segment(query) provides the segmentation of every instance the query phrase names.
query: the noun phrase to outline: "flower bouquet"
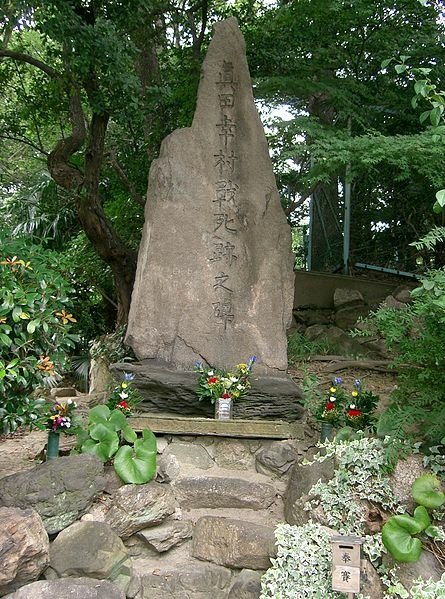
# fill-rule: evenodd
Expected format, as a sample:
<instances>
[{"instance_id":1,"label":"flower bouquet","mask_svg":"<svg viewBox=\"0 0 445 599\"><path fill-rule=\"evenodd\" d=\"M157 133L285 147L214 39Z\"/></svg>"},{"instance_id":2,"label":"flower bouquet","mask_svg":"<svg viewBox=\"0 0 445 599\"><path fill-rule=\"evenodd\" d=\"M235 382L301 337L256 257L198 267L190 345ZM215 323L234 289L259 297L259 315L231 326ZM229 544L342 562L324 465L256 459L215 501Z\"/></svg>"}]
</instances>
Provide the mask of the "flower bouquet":
<instances>
[{"instance_id":1,"label":"flower bouquet","mask_svg":"<svg viewBox=\"0 0 445 599\"><path fill-rule=\"evenodd\" d=\"M110 410L117 409L121 411L125 416L129 416L134 413L135 410L140 403L142 399L137 389L135 389L132 385L135 375L132 373L124 372L123 379L120 384L115 387L112 391L106 405Z\"/></svg>"},{"instance_id":2,"label":"flower bouquet","mask_svg":"<svg viewBox=\"0 0 445 599\"><path fill-rule=\"evenodd\" d=\"M362 387L362 383L360 379L356 379L353 384L354 388L351 393L351 398L346 406L345 421L345 425L357 430L367 428L373 424L375 420L373 413L375 410L379 399L378 396L369 391L364 391Z\"/></svg>"},{"instance_id":3,"label":"flower bouquet","mask_svg":"<svg viewBox=\"0 0 445 599\"><path fill-rule=\"evenodd\" d=\"M217 417L226 418L231 418L231 411L232 401L240 398L247 394L251 386L249 378L254 364L256 361L256 356L250 356L247 363L239 363L232 371L205 366L200 362L195 362L195 371L199 374L197 393L199 400L208 400L213 404L217 404L222 401L226 407L227 415L219 417L217 409Z\"/></svg>"},{"instance_id":4,"label":"flower bouquet","mask_svg":"<svg viewBox=\"0 0 445 599\"><path fill-rule=\"evenodd\" d=\"M347 401L346 394L342 387L342 379L336 376L333 380L327 397L322 398L321 402L316 407L314 413L315 418L322 423L327 423L335 427L342 425L344 421L344 412L346 401Z\"/></svg>"},{"instance_id":5,"label":"flower bouquet","mask_svg":"<svg viewBox=\"0 0 445 599\"><path fill-rule=\"evenodd\" d=\"M58 402L49 408L49 411L45 413L46 425L45 427L48 431L48 437L46 459L49 460L56 458L59 454L60 433L72 434L76 433L76 428L74 420L74 413L77 407L77 403L70 398L65 402Z\"/></svg>"}]
</instances>

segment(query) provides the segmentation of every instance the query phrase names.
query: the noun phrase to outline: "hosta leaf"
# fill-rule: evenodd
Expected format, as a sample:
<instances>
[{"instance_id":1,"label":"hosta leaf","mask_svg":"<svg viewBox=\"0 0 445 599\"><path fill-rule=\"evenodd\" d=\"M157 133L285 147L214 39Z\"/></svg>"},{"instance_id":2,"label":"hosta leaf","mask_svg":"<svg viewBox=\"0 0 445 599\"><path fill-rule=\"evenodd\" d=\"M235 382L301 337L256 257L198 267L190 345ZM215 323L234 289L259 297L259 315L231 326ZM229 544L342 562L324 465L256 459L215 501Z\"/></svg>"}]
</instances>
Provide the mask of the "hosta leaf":
<instances>
[{"instance_id":1,"label":"hosta leaf","mask_svg":"<svg viewBox=\"0 0 445 599\"><path fill-rule=\"evenodd\" d=\"M421 541L417 538L413 538L409 532L400 526L398 524L392 516L382 528L382 540L384 545L393 557L397 560L403 562L414 562L419 559L422 549Z\"/></svg>"},{"instance_id":2,"label":"hosta leaf","mask_svg":"<svg viewBox=\"0 0 445 599\"><path fill-rule=\"evenodd\" d=\"M127 445L120 448L116 454L114 461L114 467L119 477L127 484L143 484L148 482L156 475L156 439L153 447L153 440L154 434L150 431L143 431L143 437L136 440L133 447Z\"/></svg>"},{"instance_id":3,"label":"hosta leaf","mask_svg":"<svg viewBox=\"0 0 445 599\"><path fill-rule=\"evenodd\" d=\"M422 506L432 509L436 509L442 505L445 501L445 495L441 489L441 483L437 476L433 474L426 474L417 478L412 485L412 495L415 501Z\"/></svg>"}]
</instances>

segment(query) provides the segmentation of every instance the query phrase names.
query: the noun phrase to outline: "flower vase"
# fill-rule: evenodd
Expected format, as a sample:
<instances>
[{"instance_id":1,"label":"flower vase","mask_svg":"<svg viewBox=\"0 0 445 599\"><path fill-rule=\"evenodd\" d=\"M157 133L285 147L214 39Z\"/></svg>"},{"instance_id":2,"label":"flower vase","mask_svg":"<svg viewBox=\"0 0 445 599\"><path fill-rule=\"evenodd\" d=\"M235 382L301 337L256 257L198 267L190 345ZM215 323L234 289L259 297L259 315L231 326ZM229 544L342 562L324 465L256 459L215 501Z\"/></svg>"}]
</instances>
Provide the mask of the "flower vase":
<instances>
[{"instance_id":1,"label":"flower vase","mask_svg":"<svg viewBox=\"0 0 445 599\"><path fill-rule=\"evenodd\" d=\"M327 440L331 440L333 432L333 425L330 423L326 422L322 422L321 425L320 438L320 442L323 443Z\"/></svg>"},{"instance_id":2,"label":"flower vase","mask_svg":"<svg viewBox=\"0 0 445 599\"><path fill-rule=\"evenodd\" d=\"M47 451L46 460L48 461L55 458L59 457L59 451L60 435L58 431L49 430L48 433Z\"/></svg>"},{"instance_id":3,"label":"flower vase","mask_svg":"<svg viewBox=\"0 0 445 599\"><path fill-rule=\"evenodd\" d=\"M220 420L228 420L232 419L233 406L233 402L232 398L218 398L215 403L215 419Z\"/></svg>"}]
</instances>

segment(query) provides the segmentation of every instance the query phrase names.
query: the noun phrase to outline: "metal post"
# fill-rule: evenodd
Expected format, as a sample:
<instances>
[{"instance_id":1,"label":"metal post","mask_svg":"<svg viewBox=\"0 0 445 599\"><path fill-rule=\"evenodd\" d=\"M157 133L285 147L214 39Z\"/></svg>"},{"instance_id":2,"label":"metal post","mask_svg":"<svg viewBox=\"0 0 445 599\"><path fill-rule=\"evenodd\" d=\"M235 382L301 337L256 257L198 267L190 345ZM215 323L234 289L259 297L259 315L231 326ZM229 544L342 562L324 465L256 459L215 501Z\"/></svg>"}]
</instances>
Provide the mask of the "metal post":
<instances>
[{"instance_id":1,"label":"metal post","mask_svg":"<svg viewBox=\"0 0 445 599\"><path fill-rule=\"evenodd\" d=\"M351 167L350 163L346 167L345 175L344 196L344 215L343 238L343 270L344 274L348 274L349 270L350 239L351 213L351 183L350 179L351 175ZM348 117L348 133L351 137L351 117Z\"/></svg>"}]
</instances>

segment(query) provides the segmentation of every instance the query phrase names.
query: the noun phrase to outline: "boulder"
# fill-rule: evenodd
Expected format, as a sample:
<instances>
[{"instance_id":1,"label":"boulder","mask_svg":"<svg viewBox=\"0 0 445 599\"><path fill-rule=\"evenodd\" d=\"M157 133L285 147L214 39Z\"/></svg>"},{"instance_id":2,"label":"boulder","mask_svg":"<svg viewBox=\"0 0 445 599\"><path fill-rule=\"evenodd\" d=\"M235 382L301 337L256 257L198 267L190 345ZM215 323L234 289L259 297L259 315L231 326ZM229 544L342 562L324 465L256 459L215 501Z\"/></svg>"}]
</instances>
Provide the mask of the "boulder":
<instances>
[{"instance_id":1,"label":"boulder","mask_svg":"<svg viewBox=\"0 0 445 599\"><path fill-rule=\"evenodd\" d=\"M235 579L229 591L228 599L256 599L260 596L262 571L256 571L243 569Z\"/></svg>"},{"instance_id":2,"label":"boulder","mask_svg":"<svg viewBox=\"0 0 445 599\"><path fill-rule=\"evenodd\" d=\"M115 585L105 580L97 580L81 577L77 578L34 582L21 588L13 594L9 595L4 599L125 599L125 593Z\"/></svg>"},{"instance_id":3,"label":"boulder","mask_svg":"<svg viewBox=\"0 0 445 599\"><path fill-rule=\"evenodd\" d=\"M297 458L297 454L294 448L288 442L281 442L271 442L269 446L259 451L256 455L256 468L258 472L268 475L272 472L272 473L281 475L286 473L295 462Z\"/></svg>"},{"instance_id":4,"label":"boulder","mask_svg":"<svg viewBox=\"0 0 445 599\"><path fill-rule=\"evenodd\" d=\"M230 570L221 566L210 563L206 563L190 558L187 563L175 564L171 563L167 566L158 565L154 568L149 568L143 561L140 568L141 594L142 598L165 599L227 599L228 590L232 575Z\"/></svg>"},{"instance_id":5,"label":"boulder","mask_svg":"<svg viewBox=\"0 0 445 599\"><path fill-rule=\"evenodd\" d=\"M41 519L37 512L31 509L24 510L13 507L1 507L0 512L0 556L1 560L0 577L0 596L10 593L22 586L37 579L49 563L49 540Z\"/></svg>"},{"instance_id":6,"label":"boulder","mask_svg":"<svg viewBox=\"0 0 445 599\"><path fill-rule=\"evenodd\" d=\"M336 311L334 319L336 326L344 330L348 330L354 328L359 318L363 318L367 316L370 310L365 306L346 306Z\"/></svg>"},{"instance_id":7,"label":"boulder","mask_svg":"<svg viewBox=\"0 0 445 599\"><path fill-rule=\"evenodd\" d=\"M212 562L230 568L245 568L253 570L265 570L271 566L270 558L275 555L275 545L274 528L234 519L212 516L204 516L198 520L194 530L191 555L199 559Z\"/></svg>"},{"instance_id":8,"label":"boulder","mask_svg":"<svg viewBox=\"0 0 445 599\"><path fill-rule=\"evenodd\" d=\"M399 460L389 478L389 483L392 490L399 503L405 507L408 511L412 512L417 505L412 497L411 490L412 485L415 479L428 472L423 465L423 459L422 455L411 455L402 460Z\"/></svg>"},{"instance_id":9,"label":"boulder","mask_svg":"<svg viewBox=\"0 0 445 599\"><path fill-rule=\"evenodd\" d=\"M372 564L367 559L362 559L361 562L360 585L360 591L363 596L373 599L383 599L384 594L383 587L380 577Z\"/></svg>"},{"instance_id":10,"label":"boulder","mask_svg":"<svg viewBox=\"0 0 445 599\"><path fill-rule=\"evenodd\" d=\"M308 501L310 489L320 480L326 482L332 478L334 470L334 464L332 460L325 460L323 463L315 462L309 465L295 464L292 469L284 498L284 513L286 522L292 525L302 525L306 523L312 515L304 510L304 505Z\"/></svg>"},{"instance_id":11,"label":"boulder","mask_svg":"<svg viewBox=\"0 0 445 599\"><path fill-rule=\"evenodd\" d=\"M188 443L172 443L165 450L163 455L166 460L168 460L170 455L175 457L179 465L192 466L199 469L208 469L215 465L207 450L200 445L195 445Z\"/></svg>"},{"instance_id":12,"label":"boulder","mask_svg":"<svg viewBox=\"0 0 445 599\"><path fill-rule=\"evenodd\" d=\"M135 375L135 383L143 398L143 402L139 405L138 410L142 412L169 414L177 414L183 416L196 416L214 418L214 406L209 402L199 401L196 393L197 383L197 377L195 372L174 370L150 360L144 360L137 363L115 363L111 368L114 373L130 372ZM261 376L253 375L252 380L252 386L248 393L242 400L234 403L234 418L241 419L278 419L293 421L301 419L304 414L302 391L289 376Z\"/></svg>"},{"instance_id":13,"label":"boulder","mask_svg":"<svg viewBox=\"0 0 445 599\"><path fill-rule=\"evenodd\" d=\"M250 450L249 445L245 441L233 439L228 440L222 439L215 442L214 453L214 459L217 466L232 470L246 470L253 469L255 461L255 459Z\"/></svg>"},{"instance_id":14,"label":"boulder","mask_svg":"<svg viewBox=\"0 0 445 599\"><path fill-rule=\"evenodd\" d=\"M356 289L344 288L337 288L334 292L333 301L335 309L338 310L346 307L361 306L365 305L365 301L361 292Z\"/></svg>"},{"instance_id":15,"label":"boulder","mask_svg":"<svg viewBox=\"0 0 445 599\"><path fill-rule=\"evenodd\" d=\"M24 509L32 507L41 515L47 534L54 534L65 528L77 520L82 514L86 512L96 498L105 487L104 467L101 461L95 456L86 454L81 454L54 459L39 465L31 470L11 475L2 479L0 490L0 505L7 506L15 506Z\"/></svg>"},{"instance_id":16,"label":"boulder","mask_svg":"<svg viewBox=\"0 0 445 599\"><path fill-rule=\"evenodd\" d=\"M158 526L141 530L137 534L138 537L144 540L148 547L159 553L165 552L192 537L192 523L189 521L172 521L170 522L165 522Z\"/></svg>"},{"instance_id":17,"label":"boulder","mask_svg":"<svg viewBox=\"0 0 445 599\"><path fill-rule=\"evenodd\" d=\"M177 499L181 507L188 508L244 508L256 510L269 508L274 502L276 497L276 489L271 483L250 481L234 477L221 477L201 475L177 478L172 484Z\"/></svg>"},{"instance_id":18,"label":"boulder","mask_svg":"<svg viewBox=\"0 0 445 599\"><path fill-rule=\"evenodd\" d=\"M128 589L131 579L131 563L127 550L119 537L108 525L98 522L77 522L62 531L52 543L50 549L50 565L45 573L45 577L50 580L69 577L87 577L102 580L108 580L124 591Z\"/></svg>"},{"instance_id":19,"label":"boulder","mask_svg":"<svg viewBox=\"0 0 445 599\"><path fill-rule=\"evenodd\" d=\"M169 486L155 482L151 482L143 485L125 485L118 490L113 497L108 510L105 515L104 522L110 526L121 538L125 539L142 529L160 524L170 515L174 513L177 506L173 492Z\"/></svg>"}]
</instances>

